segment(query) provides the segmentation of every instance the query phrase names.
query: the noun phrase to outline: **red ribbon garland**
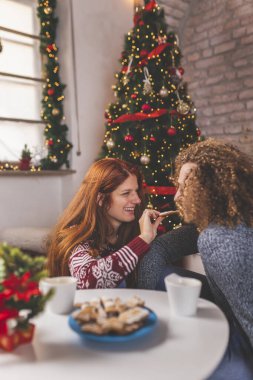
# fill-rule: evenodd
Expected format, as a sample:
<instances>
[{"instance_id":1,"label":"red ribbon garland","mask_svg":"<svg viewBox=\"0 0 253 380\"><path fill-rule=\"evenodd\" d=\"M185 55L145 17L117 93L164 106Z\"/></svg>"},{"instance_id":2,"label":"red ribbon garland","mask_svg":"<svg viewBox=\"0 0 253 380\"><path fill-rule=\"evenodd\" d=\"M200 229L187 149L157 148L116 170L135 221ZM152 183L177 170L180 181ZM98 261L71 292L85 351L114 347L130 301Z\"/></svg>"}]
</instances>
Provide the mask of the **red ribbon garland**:
<instances>
[{"instance_id":1,"label":"red ribbon garland","mask_svg":"<svg viewBox=\"0 0 253 380\"><path fill-rule=\"evenodd\" d=\"M142 59L138 64L138 66L141 66L147 64L147 60L148 58L151 59L158 55L159 55L164 51L167 46L171 46L174 44L168 43L164 43L159 45L155 48L148 54L146 58ZM121 70L122 73L126 73L128 69L128 66L123 66Z\"/></svg>"},{"instance_id":2,"label":"red ribbon garland","mask_svg":"<svg viewBox=\"0 0 253 380\"><path fill-rule=\"evenodd\" d=\"M131 114L125 114L118 117L117 119L113 120L112 124L120 123L124 123L130 121L136 121L147 120L147 119L159 117L167 113L169 111L166 109L159 109L161 110L157 110L151 113L146 114L141 112L139 112Z\"/></svg>"},{"instance_id":3,"label":"red ribbon garland","mask_svg":"<svg viewBox=\"0 0 253 380\"><path fill-rule=\"evenodd\" d=\"M175 195L176 193L176 187L172 186L144 186L144 188L147 192L147 193L151 194L160 195Z\"/></svg>"}]
</instances>

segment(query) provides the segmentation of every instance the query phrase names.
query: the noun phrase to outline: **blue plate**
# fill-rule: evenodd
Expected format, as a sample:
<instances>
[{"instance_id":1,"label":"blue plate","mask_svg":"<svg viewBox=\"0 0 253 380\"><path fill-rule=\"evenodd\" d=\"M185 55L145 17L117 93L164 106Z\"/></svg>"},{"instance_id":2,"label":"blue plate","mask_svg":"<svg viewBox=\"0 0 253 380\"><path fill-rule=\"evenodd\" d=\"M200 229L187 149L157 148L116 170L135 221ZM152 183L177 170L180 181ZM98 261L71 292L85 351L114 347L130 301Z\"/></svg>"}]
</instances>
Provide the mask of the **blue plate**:
<instances>
[{"instance_id":1,"label":"blue plate","mask_svg":"<svg viewBox=\"0 0 253 380\"><path fill-rule=\"evenodd\" d=\"M80 327L79 323L70 315L68 320L69 326L83 338L98 342L112 343L116 343L127 342L135 339L140 338L148 334L153 330L157 320L156 314L152 310L148 309L149 315L144 322L143 326L137 330L129 334L125 335L117 335L113 333L102 335L98 335L90 333L83 332Z\"/></svg>"}]
</instances>

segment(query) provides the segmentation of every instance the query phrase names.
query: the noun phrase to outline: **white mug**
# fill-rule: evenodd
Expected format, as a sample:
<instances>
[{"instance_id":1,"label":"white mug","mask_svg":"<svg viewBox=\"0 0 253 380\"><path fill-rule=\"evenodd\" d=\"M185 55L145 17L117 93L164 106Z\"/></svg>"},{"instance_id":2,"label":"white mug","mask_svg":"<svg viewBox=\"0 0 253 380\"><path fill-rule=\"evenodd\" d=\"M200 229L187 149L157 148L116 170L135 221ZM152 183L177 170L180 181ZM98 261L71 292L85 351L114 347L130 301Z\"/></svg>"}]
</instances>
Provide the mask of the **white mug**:
<instances>
[{"instance_id":1,"label":"white mug","mask_svg":"<svg viewBox=\"0 0 253 380\"><path fill-rule=\"evenodd\" d=\"M197 307L197 303L200 293L202 284L200 280L192 278L182 277L176 274L170 274L164 279L169 301L170 310L173 315L180 316L191 316L196 314Z\"/></svg>"},{"instance_id":2,"label":"white mug","mask_svg":"<svg viewBox=\"0 0 253 380\"><path fill-rule=\"evenodd\" d=\"M73 277L69 276L63 276L61 277L51 277L43 278L40 282L39 286L42 293L47 293L50 289L54 289L54 293L52 297L47 304L47 308L54 313L59 314L66 314L71 312L73 308L77 279Z\"/></svg>"}]
</instances>

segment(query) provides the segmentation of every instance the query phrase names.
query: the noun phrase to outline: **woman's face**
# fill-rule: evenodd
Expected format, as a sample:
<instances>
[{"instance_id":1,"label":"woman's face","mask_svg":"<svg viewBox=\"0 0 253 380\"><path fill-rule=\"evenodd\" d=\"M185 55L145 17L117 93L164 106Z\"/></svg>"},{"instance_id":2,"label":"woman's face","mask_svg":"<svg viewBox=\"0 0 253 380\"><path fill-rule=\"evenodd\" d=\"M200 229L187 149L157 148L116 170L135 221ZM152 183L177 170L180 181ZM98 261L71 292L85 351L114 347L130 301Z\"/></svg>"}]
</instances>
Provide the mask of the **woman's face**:
<instances>
[{"instance_id":1,"label":"woman's face","mask_svg":"<svg viewBox=\"0 0 253 380\"><path fill-rule=\"evenodd\" d=\"M135 175L130 175L127 179L112 192L110 197L111 199L110 205L108 211L107 209L108 218L113 227L116 229L124 222L132 222L135 218L135 210L136 206L140 204L141 201L138 195L138 184L137 179Z\"/></svg>"},{"instance_id":2,"label":"woman's face","mask_svg":"<svg viewBox=\"0 0 253 380\"><path fill-rule=\"evenodd\" d=\"M185 222L191 222L190 218L192 205L190 203L191 201L187 198L187 194L185 194L186 185L190 175L197 167L197 165L193 163L186 163L181 167L178 179L178 184L177 191L174 197L174 199L180 211L181 212Z\"/></svg>"}]
</instances>

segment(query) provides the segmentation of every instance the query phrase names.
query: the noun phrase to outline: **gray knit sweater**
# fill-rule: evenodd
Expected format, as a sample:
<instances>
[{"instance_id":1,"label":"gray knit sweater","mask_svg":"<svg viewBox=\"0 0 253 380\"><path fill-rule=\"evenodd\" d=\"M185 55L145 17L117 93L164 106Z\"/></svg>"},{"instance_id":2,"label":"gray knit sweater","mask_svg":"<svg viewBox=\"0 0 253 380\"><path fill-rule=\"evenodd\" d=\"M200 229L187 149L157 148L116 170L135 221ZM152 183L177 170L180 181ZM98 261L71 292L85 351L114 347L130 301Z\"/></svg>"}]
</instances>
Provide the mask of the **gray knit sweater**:
<instances>
[{"instance_id":1,"label":"gray knit sweater","mask_svg":"<svg viewBox=\"0 0 253 380\"><path fill-rule=\"evenodd\" d=\"M219 226L210 226L201 233L199 237L195 228L189 225L180 228L167 233L155 239L149 251L140 262L137 287L141 288L150 289L155 289L161 275L165 268L177 260L188 254L200 252L209 284L216 299L218 304L230 320L236 318L242 328L248 337L253 348L253 229L240 225L235 228L230 228Z\"/></svg>"},{"instance_id":2,"label":"gray knit sweater","mask_svg":"<svg viewBox=\"0 0 253 380\"><path fill-rule=\"evenodd\" d=\"M209 283L218 305L223 309L229 319L235 317L248 337L253 348L253 229L242 225L232 228L211 225L201 233L198 240L198 246Z\"/></svg>"}]
</instances>

